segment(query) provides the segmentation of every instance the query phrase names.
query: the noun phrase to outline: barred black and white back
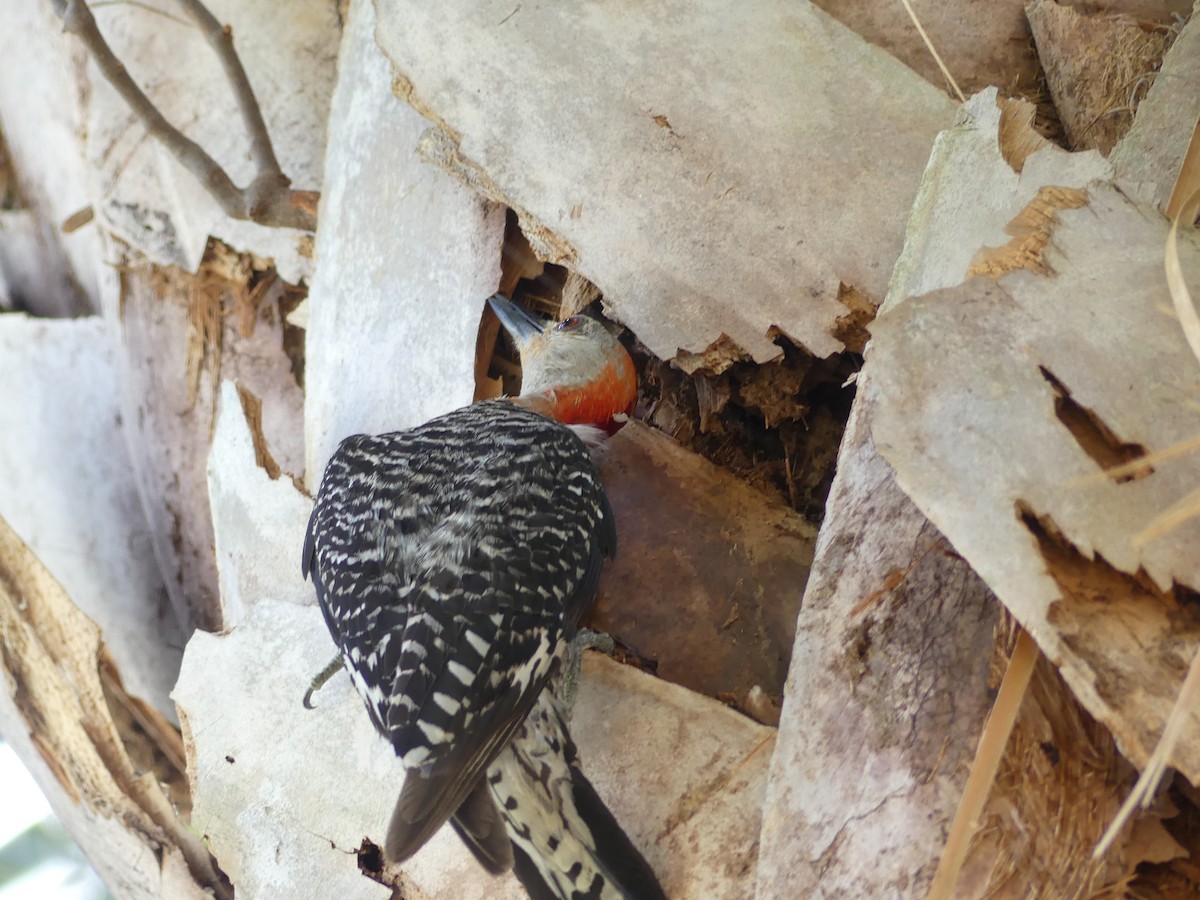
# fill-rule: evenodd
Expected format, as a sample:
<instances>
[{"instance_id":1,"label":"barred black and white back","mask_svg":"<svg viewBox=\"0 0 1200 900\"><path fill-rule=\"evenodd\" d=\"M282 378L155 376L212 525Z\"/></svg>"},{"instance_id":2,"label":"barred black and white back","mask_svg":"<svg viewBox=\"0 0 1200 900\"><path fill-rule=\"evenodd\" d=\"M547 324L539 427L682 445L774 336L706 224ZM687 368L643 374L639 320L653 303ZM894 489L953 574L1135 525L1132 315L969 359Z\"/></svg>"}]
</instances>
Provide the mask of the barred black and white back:
<instances>
[{"instance_id":1,"label":"barred black and white back","mask_svg":"<svg viewBox=\"0 0 1200 900\"><path fill-rule=\"evenodd\" d=\"M493 811L472 793L537 701L548 679L560 666L566 643L593 598L603 559L616 549L612 514L595 466L582 442L564 426L508 401L489 401L455 411L409 431L345 439L328 465L314 508L304 550L304 571L313 577L320 606L346 666L375 723L410 770L388 833L387 856L398 861L412 855L450 816L459 814L460 832L483 834L473 849L493 871L504 870L513 860L506 836L487 826Z\"/></svg>"}]
</instances>

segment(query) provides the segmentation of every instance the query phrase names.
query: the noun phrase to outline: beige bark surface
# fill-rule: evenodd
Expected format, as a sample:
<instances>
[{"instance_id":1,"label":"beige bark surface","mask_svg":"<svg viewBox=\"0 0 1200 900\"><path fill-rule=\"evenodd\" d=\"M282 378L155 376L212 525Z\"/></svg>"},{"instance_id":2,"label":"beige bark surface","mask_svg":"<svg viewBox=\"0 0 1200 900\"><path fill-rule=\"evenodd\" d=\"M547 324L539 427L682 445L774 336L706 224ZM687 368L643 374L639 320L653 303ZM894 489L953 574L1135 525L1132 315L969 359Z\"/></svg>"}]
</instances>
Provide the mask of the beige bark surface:
<instances>
[{"instance_id":1,"label":"beige bark surface","mask_svg":"<svg viewBox=\"0 0 1200 900\"><path fill-rule=\"evenodd\" d=\"M252 293L248 283L253 260L215 244L215 252L195 276L176 268L142 265L126 270L106 302L113 316L119 316L117 353L121 355L123 411L131 432L130 451L157 556L178 615L186 630L196 627L216 629L223 627L207 487L206 463L217 412L218 387L222 378L236 378L263 403L262 429L271 453L287 473L302 471L302 394L284 350L280 283L260 282L262 290Z\"/></svg>"},{"instance_id":2,"label":"beige bark surface","mask_svg":"<svg viewBox=\"0 0 1200 900\"><path fill-rule=\"evenodd\" d=\"M171 720L175 708L168 695L177 675L185 636L178 626L157 562L127 453L128 424L121 412L120 379L112 330L98 317L70 320L46 320L15 314L0 316L0 383L5 385L0 410L0 515L90 620L96 624L129 692Z\"/></svg>"},{"instance_id":3,"label":"beige bark surface","mask_svg":"<svg viewBox=\"0 0 1200 900\"><path fill-rule=\"evenodd\" d=\"M860 378L859 395L847 430L797 629L778 739L767 785L756 896L762 900L798 897L920 896L930 881L947 824L953 815L983 718L991 705L987 692L987 661L998 611L990 592L896 484L889 465L876 453L869 431L874 383L869 364Z\"/></svg>"},{"instance_id":4,"label":"beige bark surface","mask_svg":"<svg viewBox=\"0 0 1200 900\"><path fill-rule=\"evenodd\" d=\"M819 357L840 350L834 323L849 310L837 300L842 283L879 302L901 243L904 222L934 134L949 121L952 107L945 97L898 62L808 4L774 3L753 6L732 17L722 2L667 4L530 5L495 0L428 7L411 3L380 3L378 40L396 68L398 92L442 129L430 153L494 199L502 199L517 211L541 256L568 264L602 288L607 308L661 358L682 351L700 356L723 335L758 361L778 355L769 333L775 327Z\"/></svg>"},{"instance_id":5,"label":"beige bark surface","mask_svg":"<svg viewBox=\"0 0 1200 900\"><path fill-rule=\"evenodd\" d=\"M767 797L758 888L760 897L790 897L796 885L816 896L921 895L927 888L975 750L976 736L991 702L985 692L998 605L961 545L951 544L899 488L908 486L879 455L869 430L910 416L936 422L947 446L963 443L963 411L945 408L945 386L910 385L911 374L879 362L888 358L873 345L862 373L800 621ZM1085 883L1100 887L1139 858L1135 849L1097 866L1082 863L1106 822L1102 810L1115 811L1129 779L1105 730L1081 711L1055 676L1044 676L1036 704L1029 707L1002 767L1006 783L988 810L989 838L972 848L963 896L981 896L990 890L1022 892L1037 862L1036 881L1066 891ZM884 317L871 328L895 352L889 320L902 314L912 293L960 283L981 247L1005 242L1004 225L1047 184L1084 185L1109 171L1098 155L1065 155L1028 131L1029 108L1001 102L989 90L966 104L955 127L939 136L916 202ZM924 496L945 494L952 472L941 459L928 462L929 444L913 444L908 466L922 466ZM928 343L910 353L940 372L948 357L967 360L971 351L930 328ZM1078 756L1061 767L1036 766L1041 741ZM1028 860L1022 855L1039 840L1059 842L1063 852ZM979 507L981 480L976 476L961 503ZM980 511L975 526L985 539L994 539L995 528ZM947 320L975 323L960 307L946 307ZM900 391L910 400L903 412L891 405ZM965 455L962 470L979 471ZM1170 853L1169 840L1155 851Z\"/></svg>"},{"instance_id":6,"label":"beige bark surface","mask_svg":"<svg viewBox=\"0 0 1200 900\"><path fill-rule=\"evenodd\" d=\"M1114 151L1111 158L1117 175L1129 191L1162 210L1165 206L1191 138L1191 127L1200 116L1200 93L1193 88L1200 80L1200 19L1193 13L1192 18L1182 30L1164 59L1161 71L1138 110L1138 115L1128 135Z\"/></svg>"},{"instance_id":7,"label":"beige bark surface","mask_svg":"<svg viewBox=\"0 0 1200 900\"><path fill-rule=\"evenodd\" d=\"M375 433L411 427L471 401L474 388L473 350L485 299L497 289L505 218L504 210L469 190L444 173L422 163L414 151L426 121L391 93L391 68L374 41L375 13L369 1L351 3L339 64L339 76L332 107L314 275L307 306L304 418L307 485L315 492L326 463L339 442L352 433Z\"/></svg>"},{"instance_id":8,"label":"beige bark surface","mask_svg":"<svg viewBox=\"0 0 1200 900\"><path fill-rule=\"evenodd\" d=\"M157 141L147 137L145 127L92 64L76 73L82 119L76 124L86 136L85 149L97 212L112 231L156 263L197 271L211 236L274 261L285 278L293 283L311 274L311 235L291 229L270 228L228 218L202 185ZM235 46L255 93L283 171L298 189L319 189L339 36L336 4L315 0L289 2L285 16L272 1L210 0L207 5L220 23L231 26ZM166 118L215 158L239 187L248 184L254 173L249 144L230 86L218 60L193 22L168 4L160 10L140 3L97 6L96 21L111 47ZM74 37L61 38L74 47Z\"/></svg>"},{"instance_id":9,"label":"beige bark surface","mask_svg":"<svg viewBox=\"0 0 1200 900\"><path fill-rule=\"evenodd\" d=\"M1111 186L1097 185L1069 201L1077 208L1047 207L1047 194L1032 203L1051 219L1038 260L1044 271L1017 268L996 281L983 277L903 303L875 324L874 358L889 376L874 428L882 452L896 468L902 485L940 526L1056 663L1084 706L1110 729L1132 761L1144 764L1200 638L1179 589L1200 586L1194 523L1140 548L1131 541L1136 533L1195 485L1188 463L1164 463L1134 480L1087 479L1135 452L1160 450L1200 432L1200 418L1187 400L1200 388L1200 373L1175 320L1159 308L1168 302L1161 272L1167 221L1156 212L1136 205ZM1200 776L1200 741L1181 742L1174 764L1193 780ZM1200 240L1182 235L1181 255L1190 278L1200 277Z\"/></svg>"}]
</instances>

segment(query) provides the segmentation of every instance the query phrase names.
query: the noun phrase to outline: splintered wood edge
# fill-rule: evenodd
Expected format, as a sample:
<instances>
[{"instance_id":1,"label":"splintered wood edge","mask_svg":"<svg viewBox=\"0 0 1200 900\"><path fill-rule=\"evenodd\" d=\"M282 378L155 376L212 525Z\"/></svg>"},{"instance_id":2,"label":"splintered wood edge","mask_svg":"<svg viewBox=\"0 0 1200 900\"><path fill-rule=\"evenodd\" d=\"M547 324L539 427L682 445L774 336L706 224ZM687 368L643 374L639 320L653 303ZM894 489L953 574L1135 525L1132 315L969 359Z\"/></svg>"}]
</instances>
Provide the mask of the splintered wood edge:
<instances>
[{"instance_id":1,"label":"splintered wood edge","mask_svg":"<svg viewBox=\"0 0 1200 900\"><path fill-rule=\"evenodd\" d=\"M1003 246L982 248L976 255L967 270L967 278L981 275L996 279L1009 272L1019 269L1027 269L1037 274L1048 275L1053 273L1043 256L1061 210L1081 208L1087 204L1089 194L1083 189L1054 186L1040 187L1035 196L1006 226L1005 231L1013 237Z\"/></svg>"},{"instance_id":2,"label":"splintered wood edge","mask_svg":"<svg viewBox=\"0 0 1200 900\"><path fill-rule=\"evenodd\" d=\"M125 749L125 736L119 732L105 697L103 671L112 666L97 626L84 615L16 533L0 517L0 657L19 715L44 761L68 798L85 805L95 816L119 821L151 850L161 850L166 843L180 850L196 883L223 898L229 895L212 859L197 836L177 816L157 780L140 775ZM114 667L108 674L109 690L122 690ZM178 744L158 748L168 757L178 757ZM143 715L150 708L131 702Z\"/></svg>"},{"instance_id":3,"label":"splintered wood edge","mask_svg":"<svg viewBox=\"0 0 1200 900\"><path fill-rule=\"evenodd\" d=\"M1169 291L1182 328L1194 355L1200 364L1200 321L1180 264L1178 253L1178 231L1181 221L1190 229L1200 208L1200 120L1193 131L1187 151L1167 206L1167 213L1172 222L1164 253L1164 261ZM1146 806L1155 794L1165 772L1188 715L1200 694L1200 649L1193 658L1182 686L1164 726L1163 732L1130 794L1096 847L1093 856L1097 858L1105 854L1137 808ZM1200 489L1192 492L1161 514L1133 539L1135 546L1146 544L1200 513Z\"/></svg>"},{"instance_id":4,"label":"splintered wood edge","mask_svg":"<svg viewBox=\"0 0 1200 900\"><path fill-rule=\"evenodd\" d=\"M1000 111L1000 120L998 134L999 149L1003 158L1016 173L1021 173L1028 157L1051 144L1032 127L1037 109L1034 104L1018 98L1005 98L997 96L996 103Z\"/></svg>"},{"instance_id":5,"label":"splintered wood edge","mask_svg":"<svg viewBox=\"0 0 1200 900\"><path fill-rule=\"evenodd\" d=\"M444 126L439 120L434 120L439 124L422 135L417 146L417 152L422 161L441 169L468 188L482 195L488 200L511 209L517 214L523 232L538 257L544 261L566 266L574 266L579 254L571 243L548 227L526 208L512 200L481 166L463 154L455 133ZM431 116L423 106L413 105L416 110L427 117ZM413 103L411 97L401 97Z\"/></svg>"}]
</instances>

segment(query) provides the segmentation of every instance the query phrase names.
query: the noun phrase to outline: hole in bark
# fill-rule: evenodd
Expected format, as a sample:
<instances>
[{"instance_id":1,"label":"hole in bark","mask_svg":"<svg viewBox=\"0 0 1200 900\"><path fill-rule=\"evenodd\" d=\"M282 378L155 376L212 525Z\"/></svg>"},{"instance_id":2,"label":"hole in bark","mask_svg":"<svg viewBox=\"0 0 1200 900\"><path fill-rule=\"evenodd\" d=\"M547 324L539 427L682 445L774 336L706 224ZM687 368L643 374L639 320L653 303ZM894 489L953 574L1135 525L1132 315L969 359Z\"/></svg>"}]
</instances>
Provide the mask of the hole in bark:
<instances>
[{"instance_id":1,"label":"hole in bark","mask_svg":"<svg viewBox=\"0 0 1200 900\"><path fill-rule=\"evenodd\" d=\"M1103 602L1121 594L1137 593L1150 598L1166 601L1173 599L1170 594L1159 591L1143 572L1131 575L1115 568L1099 554L1090 557L1081 551L1061 530L1050 516L1039 514L1025 501L1018 501L1016 505L1017 515L1034 540L1050 574L1064 595L1075 598Z\"/></svg>"},{"instance_id":2,"label":"hole in bark","mask_svg":"<svg viewBox=\"0 0 1200 900\"><path fill-rule=\"evenodd\" d=\"M382 881L385 862L381 848L368 839L364 838L357 852L358 867L363 874L377 881Z\"/></svg>"},{"instance_id":3,"label":"hole in bark","mask_svg":"<svg viewBox=\"0 0 1200 900\"><path fill-rule=\"evenodd\" d=\"M400 864L388 864L380 846L365 837L355 852L360 873L372 880L392 889L391 900L403 900L407 898L426 896L417 890L410 880L404 873Z\"/></svg>"},{"instance_id":4,"label":"hole in bark","mask_svg":"<svg viewBox=\"0 0 1200 900\"><path fill-rule=\"evenodd\" d=\"M1169 899L1200 896L1200 867L1196 863L1196 848L1200 846L1200 792L1190 784L1184 776L1177 773L1172 781L1168 775L1169 786L1165 792L1166 807L1178 810L1178 815L1164 818L1163 824L1166 830L1184 849L1189 851L1189 855L1159 863L1145 862L1138 866L1136 877L1129 885L1129 896L1162 898Z\"/></svg>"},{"instance_id":5,"label":"hole in bark","mask_svg":"<svg viewBox=\"0 0 1200 900\"><path fill-rule=\"evenodd\" d=\"M658 660L641 654L634 648L621 641L614 638L615 645L611 657L622 664L629 665L651 674L657 675L658 665Z\"/></svg>"},{"instance_id":6,"label":"hole in bark","mask_svg":"<svg viewBox=\"0 0 1200 900\"><path fill-rule=\"evenodd\" d=\"M1039 371L1055 392L1055 414L1080 447L1104 470L1132 462L1145 455L1147 451L1143 445L1122 441L1095 412L1079 404L1071 395L1065 385L1044 366L1039 366ZM1148 465L1132 473L1113 479L1117 484L1143 478L1154 472L1153 468Z\"/></svg>"},{"instance_id":7,"label":"hole in bark","mask_svg":"<svg viewBox=\"0 0 1200 900\"><path fill-rule=\"evenodd\" d=\"M618 555L605 568L597 600L584 624L613 636L616 659L771 720L770 697L781 696L817 523L822 517L854 391L845 384L862 364L857 353L817 360L777 328L767 334L779 349L776 359L759 364L726 336L695 353L660 359L626 330L620 334L638 372L639 394L633 416L650 429L630 425L602 452L601 465L620 534ZM574 270L538 260L515 215L509 212L501 263L500 292L537 315L557 319L582 310L603 322L599 290ZM520 360L489 309L482 314L475 358L476 400L520 393Z\"/></svg>"},{"instance_id":8,"label":"hole in bark","mask_svg":"<svg viewBox=\"0 0 1200 900\"><path fill-rule=\"evenodd\" d=\"M305 343L306 333L305 329L291 323L288 318L291 313L296 310L308 295L308 287L303 285L295 285L281 281L282 290L278 303L278 310L282 325L282 336L283 350L289 361L293 377L300 388L304 389L305 367Z\"/></svg>"},{"instance_id":9,"label":"hole in bark","mask_svg":"<svg viewBox=\"0 0 1200 900\"><path fill-rule=\"evenodd\" d=\"M851 353L816 360L780 332L773 338L781 353L778 359L760 364L746 358L728 365L717 374L701 369L690 375L636 343L631 350L639 370L641 390L635 416L671 436L681 444L787 504L814 524L819 523L835 470L837 453L855 391L843 385L861 365L861 357Z\"/></svg>"},{"instance_id":10,"label":"hole in bark","mask_svg":"<svg viewBox=\"0 0 1200 900\"><path fill-rule=\"evenodd\" d=\"M622 338L639 372L639 395L634 417L672 436L677 442L790 506L815 524L820 522L854 393L846 380L861 367L861 355L849 352L817 360L779 330L773 328L770 337L781 351L777 359L759 365L727 338L720 338L702 354L681 354L688 372L674 360L660 359L627 330ZM603 320L598 287L565 267L538 260L513 211L508 210L499 291L537 314L556 319L582 311ZM483 312L476 349L476 400L520 393L520 359L490 308ZM842 296L847 308L845 339L853 346L859 338L865 343L868 300L848 286Z\"/></svg>"}]
</instances>

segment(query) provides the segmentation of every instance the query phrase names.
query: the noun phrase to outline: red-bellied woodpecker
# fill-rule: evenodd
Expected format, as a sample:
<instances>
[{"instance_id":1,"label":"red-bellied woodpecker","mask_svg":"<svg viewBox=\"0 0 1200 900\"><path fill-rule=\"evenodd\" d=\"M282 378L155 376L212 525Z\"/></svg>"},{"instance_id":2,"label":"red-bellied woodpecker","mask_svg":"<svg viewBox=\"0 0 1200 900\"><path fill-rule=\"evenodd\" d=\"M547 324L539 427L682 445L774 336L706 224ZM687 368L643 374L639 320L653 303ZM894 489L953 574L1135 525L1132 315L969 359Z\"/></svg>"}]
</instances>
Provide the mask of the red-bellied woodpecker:
<instances>
[{"instance_id":1,"label":"red-bellied woodpecker","mask_svg":"<svg viewBox=\"0 0 1200 900\"><path fill-rule=\"evenodd\" d=\"M512 867L533 898L663 898L654 874L580 772L558 689L571 640L594 597L603 560L616 550L612 509L584 441L565 424L615 431L635 401L636 377L629 355L599 322L579 315L556 324L541 322L498 295L489 300L521 351L524 390L519 398L485 401L454 411L406 432L346 438L328 463L309 525L302 559L341 657L378 730L389 740L408 772L388 830L384 853L393 862L409 858L449 819L478 860L494 874Z\"/></svg>"}]
</instances>

